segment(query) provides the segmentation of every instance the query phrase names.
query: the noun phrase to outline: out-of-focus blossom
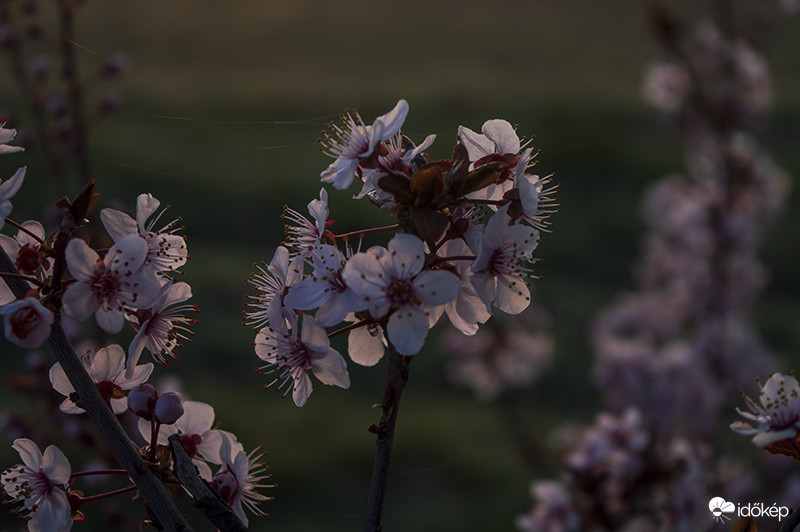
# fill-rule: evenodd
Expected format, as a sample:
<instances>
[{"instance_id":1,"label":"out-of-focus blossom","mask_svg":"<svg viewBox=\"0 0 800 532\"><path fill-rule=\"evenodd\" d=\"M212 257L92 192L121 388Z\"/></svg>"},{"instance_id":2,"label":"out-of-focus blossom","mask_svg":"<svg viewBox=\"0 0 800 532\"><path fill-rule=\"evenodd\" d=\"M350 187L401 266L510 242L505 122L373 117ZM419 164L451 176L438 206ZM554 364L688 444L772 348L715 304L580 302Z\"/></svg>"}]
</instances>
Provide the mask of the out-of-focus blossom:
<instances>
[{"instance_id":1,"label":"out-of-focus blossom","mask_svg":"<svg viewBox=\"0 0 800 532\"><path fill-rule=\"evenodd\" d=\"M115 414L120 414L126 411L128 407L127 398L124 392L142 384L148 379L153 370L153 363L135 366L131 379L125 376L125 353L119 345L113 344L94 352L90 351L80 357L87 372L92 379L101 395L110 405ZM59 407L62 412L70 414L79 414L85 412L68 397L76 390L69 381L61 365L57 362L50 370L49 374L50 382L55 390L66 397Z\"/></svg>"},{"instance_id":2,"label":"out-of-focus blossom","mask_svg":"<svg viewBox=\"0 0 800 532\"><path fill-rule=\"evenodd\" d=\"M666 61L662 60L651 64L646 68L642 92L645 100L662 111L675 111L684 101L690 89L690 80L689 75L684 66L673 61Z\"/></svg>"},{"instance_id":3,"label":"out-of-focus blossom","mask_svg":"<svg viewBox=\"0 0 800 532\"><path fill-rule=\"evenodd\" d=\"M535 503L534 507L526 514L516 517L516 528L522 532L566 532L580 530L580 517L573 506L570 495L567 489L562 483L554 481L541 481L532 483L530 490Z\"/></svg>"},{"instance_id":4,"label":"out-of-focus blossom","mask_svg":"<svg viewBox=\"0 0 800 532\"><path fill-rule=\"evenodd\" d=\"M71 475L70 463L59 448L53 445L48 446L43 454L35 443L28 439L21 438L14 441L12 446L19 454L23 462L2 472L0 479L3 489L10 498L13 503L23 503L22 510L27 513L29 531L64 532L69 531L72 525L71 510L65 491Z\"/></svg>"}]
</instances>

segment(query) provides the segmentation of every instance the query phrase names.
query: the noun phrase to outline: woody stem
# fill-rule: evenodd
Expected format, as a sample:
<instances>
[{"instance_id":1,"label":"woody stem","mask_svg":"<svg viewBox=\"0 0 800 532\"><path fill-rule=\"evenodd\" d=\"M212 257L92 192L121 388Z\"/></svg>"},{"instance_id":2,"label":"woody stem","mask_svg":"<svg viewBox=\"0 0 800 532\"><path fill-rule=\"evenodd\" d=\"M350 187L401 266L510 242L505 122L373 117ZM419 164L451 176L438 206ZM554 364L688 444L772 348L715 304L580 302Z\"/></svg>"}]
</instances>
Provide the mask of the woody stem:
<instances>
[{"instance_id":1,"label":"woody stem","mask_svg":"<svg viewBox=\"0 0 800 532\"><path fill-rule=\"evenodd\" d=\"M410 363L413 357L404 356L397 352L393 345L389 342L387 355L388 363L388 374L381 407L381 415L379 424L370 426L370 431L377 434L376 449L371 486L368 505L365 532L380 532L383 528L381 522L391 453L401 394L408 380Z\"/></svg>"}]
</instances>

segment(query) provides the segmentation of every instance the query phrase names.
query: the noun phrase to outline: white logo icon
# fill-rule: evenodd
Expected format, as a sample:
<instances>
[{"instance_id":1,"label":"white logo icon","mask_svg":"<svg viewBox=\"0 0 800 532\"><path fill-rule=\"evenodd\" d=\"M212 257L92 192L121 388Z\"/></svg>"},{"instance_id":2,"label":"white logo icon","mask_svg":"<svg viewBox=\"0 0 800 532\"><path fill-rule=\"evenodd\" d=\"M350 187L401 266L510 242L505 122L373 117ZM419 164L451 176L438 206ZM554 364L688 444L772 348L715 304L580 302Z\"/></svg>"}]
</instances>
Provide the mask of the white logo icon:
<instances>
[{"instance_id":1,"label":"white logo icon","mask_svg":"<svg viewBox=\"0 0 800 532\"><path fill-rule=\"evenodd\" d=\"M735 503L725 501L722 497L715 497L710 500L708 505L715 521L720 522L725 519L729 520L732 518L723 514L734 513L736 509Z\"/></svg>"}]
</instances>

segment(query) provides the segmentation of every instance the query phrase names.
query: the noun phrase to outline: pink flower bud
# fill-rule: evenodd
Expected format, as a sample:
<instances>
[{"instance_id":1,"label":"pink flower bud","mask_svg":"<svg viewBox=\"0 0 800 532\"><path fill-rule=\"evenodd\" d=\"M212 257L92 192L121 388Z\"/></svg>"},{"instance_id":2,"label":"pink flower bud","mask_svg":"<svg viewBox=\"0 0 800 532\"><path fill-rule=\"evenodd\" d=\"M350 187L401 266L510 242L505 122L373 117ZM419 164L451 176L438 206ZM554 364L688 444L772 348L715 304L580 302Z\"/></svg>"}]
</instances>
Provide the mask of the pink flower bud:
<instances>
[{"instance_id":1,"label":"pink flower bud","mask_svg":"<svg viewBox=\"0 0 800 532\"><path fill-rule=\"evenodd\" d=\"M154 413L156 421L162 424L173 424L183 415L184 409L182 405L182 399L181 395L175 392L166 392L158 397L156 401Z\"/></svg>"},{"instance_id":2,"label":"pink flower bud","mask_svg":"<svg viewBox=\"0 0 800 532\"><path fill-rule=\"evenodd\" d=\"M128 394L128 406L133 413L146 420L152 420L156 402L158 395L154 387L149 384L142 384L130 390Z\"/></svg>"}]
</instances>

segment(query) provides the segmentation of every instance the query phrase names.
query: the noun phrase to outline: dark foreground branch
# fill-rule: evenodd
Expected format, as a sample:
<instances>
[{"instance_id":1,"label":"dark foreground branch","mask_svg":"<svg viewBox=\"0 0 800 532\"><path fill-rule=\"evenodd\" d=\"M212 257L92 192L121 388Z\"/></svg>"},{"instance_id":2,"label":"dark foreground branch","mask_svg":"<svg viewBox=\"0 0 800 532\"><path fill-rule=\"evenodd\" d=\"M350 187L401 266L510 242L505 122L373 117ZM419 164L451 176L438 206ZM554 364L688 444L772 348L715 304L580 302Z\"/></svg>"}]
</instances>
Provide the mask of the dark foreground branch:
<instances>
[{"instance_id":1,"label":"dark foreground branch","mask_svg":"<svg viewBox=\"0 0 800 532\"><path fill-rule=\"evenodd\" d=\"M180 435L175 434L169 437L169 442L173 458L174 467L173 472L180 481L182 485L192 496L194 500L193 505L210 519L221 532L245 532L247 528L233 511L206 482L198 475L197 470L185 450L180 440Z\"/></svg>"},{"instance_id":2,"label":"dark foreground branch","mask_svg":"<svg viewBox=\"0 0 800 532\"><path fill-rule=\"evenodd\" d=\"M153 515L164 530L185 532L192 530L170 498L166 489L154 472L145 464L139 453L100 394L65 335L57 315L47 342L74 389L79 404L98 428L106 440L109 446L141 493ZM18 299L23 299L30 287L23 280L16 278L3 278ZM4 250L0 247L0 271L8 273L18 273L13 263Z\"/></svg>"}]
</instances>

